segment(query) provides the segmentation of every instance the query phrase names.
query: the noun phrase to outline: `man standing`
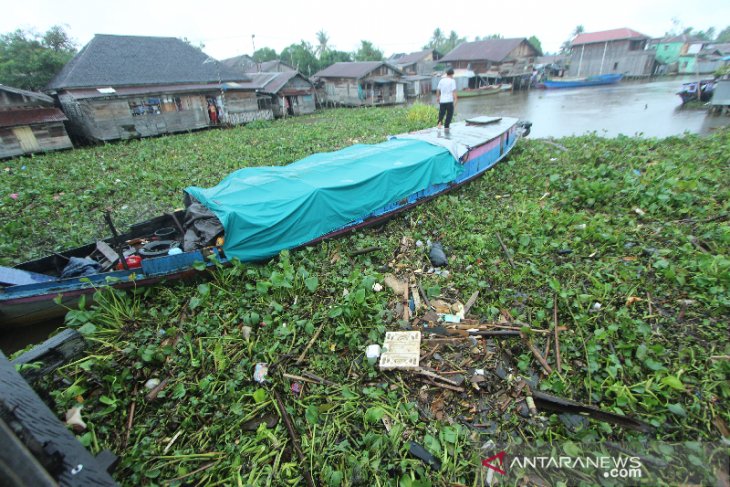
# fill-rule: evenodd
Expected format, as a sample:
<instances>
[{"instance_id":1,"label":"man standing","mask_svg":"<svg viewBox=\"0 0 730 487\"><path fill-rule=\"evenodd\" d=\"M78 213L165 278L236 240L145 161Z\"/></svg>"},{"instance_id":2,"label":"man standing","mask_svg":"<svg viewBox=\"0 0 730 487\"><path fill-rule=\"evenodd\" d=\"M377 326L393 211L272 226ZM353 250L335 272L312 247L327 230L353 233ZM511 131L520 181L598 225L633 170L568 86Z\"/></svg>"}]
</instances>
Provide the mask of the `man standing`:
<instances>
[{"instance_id":1,"label":"man standing","mask_svg":"<svg viewBox=\"0 0 730 487\"><path fill-rule=\"evenodd\" d=\"M456 83L453 78L454 72L453 68L449 68L446 73L446 77L441 79L437 87L436 96L439 103L438 128L441 129L445 114L445 121L444 125L446 130L449 130L454 111L455 105L457 100Z\"/></svg>"}]
</instances>

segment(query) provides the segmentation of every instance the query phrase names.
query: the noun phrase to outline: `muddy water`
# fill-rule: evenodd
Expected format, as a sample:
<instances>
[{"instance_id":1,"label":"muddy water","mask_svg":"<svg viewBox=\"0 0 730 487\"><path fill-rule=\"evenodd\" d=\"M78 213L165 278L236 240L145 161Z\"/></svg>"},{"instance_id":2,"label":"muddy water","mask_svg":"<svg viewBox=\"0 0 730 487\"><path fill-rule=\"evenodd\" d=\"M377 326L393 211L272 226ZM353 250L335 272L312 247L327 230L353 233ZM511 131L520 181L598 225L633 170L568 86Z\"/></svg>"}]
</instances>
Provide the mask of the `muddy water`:
<instances>
[{"instance_id":1,"label":"muddy water","mask_svg":"<svg viewBox=\"0 0 730 487\"><path fill-rule=\"evenodd\" d=\"M719 127L730 125L730 116L716 116L708 114L706 110L682 109L680 98L676 94L682 83L696 79L691 77L651 81L622 81L615 85L566 89L545 90L537 89L512 93L508 92L478 97L463 98L457 102L456 119L461 120L479 115L494 115L511 116L531 121L533 125L530 137L535 138L577 135L593 132L600 136L613 137L623 135L661 138L686 132L706 134Z\"/></svg>"}]
</instances>

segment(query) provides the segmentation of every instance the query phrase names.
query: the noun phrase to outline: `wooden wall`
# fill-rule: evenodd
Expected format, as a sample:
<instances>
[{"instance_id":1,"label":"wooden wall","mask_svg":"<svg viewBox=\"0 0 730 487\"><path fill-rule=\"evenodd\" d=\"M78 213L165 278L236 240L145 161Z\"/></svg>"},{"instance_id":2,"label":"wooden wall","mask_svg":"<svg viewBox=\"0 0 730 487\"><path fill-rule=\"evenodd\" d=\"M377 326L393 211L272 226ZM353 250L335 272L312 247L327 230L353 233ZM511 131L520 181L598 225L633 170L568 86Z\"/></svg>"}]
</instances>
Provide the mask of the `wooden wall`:
<instances>
[{"instance_id":1,"label":"wooden wall","mask_svg":"<svg viewBox=\"0 0 730 487\"><path fill-rule=\"evenodd\" d=\"M79 100L68 94L62 94L59 98L63 109L69 119L69 129L73 135L96 141L103 141L144 137L195 130L213 125L209 119L207 98L216 98L219 104L223 100L225 106L223 122L236 125L262 119L273 119L273 113L270 106L260 106L255 92L226 92L222 98L219 92L179 95L172 94L166 95L153 94L145 97L126 97L83 99ZM133 107L149 99L160 100L154 111L135 114Z\"/></svg>"},{"instance_id":2,"label":"wooden wall","mask_svg":"<svg viewBox=\"0 0 730 487\"><path fill-rule=\"evenodd\" d=\"M629 76L648 76L652 74L655 56L655 50L646 50L636 41L622 40L605 43L588 44L573 48L570 63L570 67L566 75L572 77L581 77L609 73L622 73Z\"/></svg>"},{"instance_id":3,"label":"wooden wall","mask_svg":"<svg viewBox=\"0 0 730 487\"><path fill-rule=\"evenodd\" d=\"M73 147L62 122L36 124L27 126L0 128L0 158L10 157L37 152L42 152L63 149Z\"/></svg>"}]
</instances>

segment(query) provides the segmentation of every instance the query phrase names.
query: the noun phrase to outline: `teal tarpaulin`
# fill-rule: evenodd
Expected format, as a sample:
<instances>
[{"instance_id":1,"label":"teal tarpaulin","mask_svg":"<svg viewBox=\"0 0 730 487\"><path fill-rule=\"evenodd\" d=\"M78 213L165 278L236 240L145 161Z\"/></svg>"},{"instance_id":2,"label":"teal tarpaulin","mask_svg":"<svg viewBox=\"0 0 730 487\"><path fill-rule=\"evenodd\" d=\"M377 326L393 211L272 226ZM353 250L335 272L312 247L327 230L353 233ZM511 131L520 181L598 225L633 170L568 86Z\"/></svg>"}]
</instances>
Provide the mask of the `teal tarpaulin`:
<instances>
[{"instance_id":1,"label":"teal tarpaulin","mask_svg":"<svg viewBox=\"0 0 730 487\"><path fill-rule=\"evenodd\" d=\"M222 223L225 231L224 251L228 257L246 261L264 259L276 255L282 250L296 247L369 215L376 210L435 184L450 182L461 172L462 167L447 149L417 140L393 139L377 145L355 145L335 152L315 154L286 166L245 168L230 174L216 186L211 188L187 187L186 191L216 214Z\"/></svg>"}]
</instances>

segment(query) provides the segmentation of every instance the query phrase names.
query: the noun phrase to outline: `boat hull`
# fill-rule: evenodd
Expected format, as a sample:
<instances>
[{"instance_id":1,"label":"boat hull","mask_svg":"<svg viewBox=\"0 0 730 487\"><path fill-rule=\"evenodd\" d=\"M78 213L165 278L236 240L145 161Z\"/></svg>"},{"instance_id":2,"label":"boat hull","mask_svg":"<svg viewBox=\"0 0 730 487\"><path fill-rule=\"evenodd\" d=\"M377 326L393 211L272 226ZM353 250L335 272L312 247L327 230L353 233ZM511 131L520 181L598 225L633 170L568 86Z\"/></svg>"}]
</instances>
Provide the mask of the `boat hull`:
<instances>
[{"instance_id":1,"label":"boat hull","mask_svg":"<svg viewBox=\"0 0 730 487\"><path fill-rule=\"evenodd\" d=\"M461 90L457 91L458 98L473 97L480 96L484 96L496 94L501 92L502 90L500 86L494 86L496 87L480 88L475 89Z\"/></svg>"},{"instance_id":2,"label":"boat hull","mask_svg":"<svg viewBox=\"0 0 730 487\"><path fill-rule=\"evenodd\" d=\"M84 296L88 301L99 288L108 286L119 289L131 289L200 276L203 271L215 265L207 256L215 253L216 261L225 265L229 263L222 251L215 246L204 249L153 258L142 259L142 268L101 273L92 276L57 280L50 282L13 286L0 289L0 329L27 326L63 316L67 310L75 308ZM447 183L432 185L329 232L304 243L296 248L300 248L343 235L356 229L373 225L461 186L480 176L507 156L522 133L516 119L494 119L501 125L494 128L495 136L469 148L460 159L463 168L458 177ZM136 226L138 232L149 232L155 224L162 225L169 223L163 216ZM427 137L444 138L444 147L451 143L447 134L443 134L434 128L414 133ZM17 267L36 272L40 271L41 261L45 262L53 257L47 257L36 262L27 263ZM91 245L63 253L67 255L88 255ZM135 232L131 231L121 237L125 240L135 236ZM460 130L456 123L451 130L453 134Z\"/></svg>"},{"instance_id":3,"label":"boat hull","mask_svg":"<svg viewBox=\"0 0 730 487\"><path fill-rule=\"evenodd\" d=\"M601 75L575 80L547 80L542 82L543 87L547 89L574 88L615 84L619 82L623 76L622 74L607 74L605 75Z\"/></svg>"}]
</instances>

